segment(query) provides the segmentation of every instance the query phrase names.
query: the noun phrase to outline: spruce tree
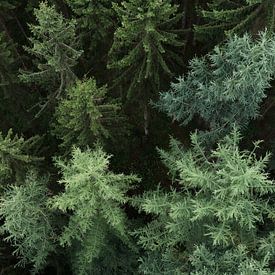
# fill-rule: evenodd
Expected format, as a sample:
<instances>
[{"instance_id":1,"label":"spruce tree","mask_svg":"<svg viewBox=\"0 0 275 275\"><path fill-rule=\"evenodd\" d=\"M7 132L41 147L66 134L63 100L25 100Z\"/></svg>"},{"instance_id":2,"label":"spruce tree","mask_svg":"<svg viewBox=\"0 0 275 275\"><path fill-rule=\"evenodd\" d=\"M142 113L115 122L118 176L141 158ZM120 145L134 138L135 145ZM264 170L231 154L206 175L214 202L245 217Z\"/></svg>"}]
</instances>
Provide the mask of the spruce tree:
<instances>
[{"instance_id":1,"label":"spruce tree","mask_svg":"<svg viewBox=\"0 0 275 275\"><path fill-rule=\"evenodd\" d=\"M159 108L171 117L184 125L188 124L197 115L206 123L209 130L206 137L214 140L228 132L235 124L239 127L245 127L251 119L255 119L260 115L259 110L260 105L266 96L266 89L270 87L270 82L274 76L275 60L275 40L274 35L270 36L264 31L255 42L248 34L241 37L234 36L228 40L224 46L216 46L212 52L201 58L195 58L191 60L188 75L178 78L177 82L171 84L171 88L169 92L162 93L160 97Z\"/></svg>"},{"instance_id":2,"label":"spruce tree","mask_svg":"<svg viewBox=\"0 0 275 275\"><path fill-rule=\"evenodd\" d=\"M75 148L72 153L72 157L69 162L65 162L59 159L56 162L57 167L61 170L62 177L59 182L65 186L64 192L53 197L50 202L51 207L66 213L71 213L68 224L65 228L60 238L60 242L61 246L72 248L73 256L73 269L75 274L96 274L92 271L97 269L96 261L103 257L108 257L108 248L111 249L110 245L116 247L114 242L110 241L111 235L125 245L130 245L127 229L127 219L125 214L120 207L128 201L126 193L129 189L133 187L132 184L139 181L137 177L132 175L116 174L108 171L110 157L99 148L92 151L89 149L85 151ZM120 274L113 271L113 274Z\"/></svg>"},{"instance_id":3,"label":"spruce tree","mask_svg":"<svg viewBox=\"0 0 275 275\"><path fill-rule=\"evenodd\" d=\"M75 82L76 78L73 68L77 63L82 51L78 49L78 41L76 35L76 21L67 19L65 18L55 10L54 6L50 6L45 2L41 2L38 9L34 9L34 14L37 21L37 25L29 25L33 36L28 39L32 47L26 46L25 48L28 53L36 58L35 61L36 71L22 71L20 77L23 82L30 83L34 83L40 85L48 92L47 102L42 105L42 109L51 101L59 97L63 94L65 89Z\"/></svg>"},{"instance_id":4,"label":"spruce tree","mask_svg":"<svg viewBox=\"0 0 275 275\"><path fill-rule=\"evenodd\" d=\"M235 128L231 133L218 143L217 148L208 154L199 141L197 133L191 136L192 148L188 150L184 149L179 142L172 140L170 152L160 151L163 160L173 177L173 186L171 192L160 189L153 191L149 191L142 196L133 199L133 203L141 211L151 215L152 219L147 225L137 230L138 242L146 252L141 261L141 272L147 274L274 274L274 267L272 263L274 252L268 244L272 239L274 244L274 210L273 201L275 190L275 182L269 179L269 175L265 172L270 155L257 159L255 151L259 146L259 142L255 142L254 151L243 151L239 149L240 136Z\"/></svg>"},{"instance_id":5,"label":"spruce tree","mask_svg":"<svg viewBox=\"0 0 275 275\"><path fill-rule=\"evenodd\" d=\"M71 150L72 145L84 148L88 145L91 146L98 141L102 142L102 141L110 136L109 129L118 124L119 116L118 112L121 107L116 103L106 99L107 86L97 87L96 80L92 78L82 81L77 81L75 85L67 89L66 98L60 101L55 113L56 121L54 131L56 136L63 140L62 147Z\"/></svg>"},{"instance_id":6,"label":"spruce tree","mask_svg":"<svg viewBox=\"0 0 275 275\"><path fill-rule=\"evenodd\" d=\"M216 41L226 35L238 34L239 35L247 31L256 32L266 27L271 31L274 31L275 23L275 8L273 0L223 0L211 0L208 4L208 8L200 10L201 15L205 21L205 24L195 26L195 35L197 40L209 41L209 39Z\"/></svg>"},{"instance_id":7,"label":"spruce tree","mask_svg":"<svg viewBox=\"0 0 275 275\"><path fill-rule=\"evenodd\" d=\"M155 0L151 1L133 0L129 0L121 2L121 5L117 4L113 5L121 24L116 31L114 35L114 41L109 53L109 61L108 68L117 70L117 75L115 83L123 82L127 87L127 92L124 96L128 99L138 99L144 107L145 133L147 135L148 127L148 110L147 106L148 102L156 93L160 87L161 81L165 75L171 76L176 64L181 62L180 54L177 51L183 44L177 33L174 29L182 15L177 12L177 6L172 4L170 0Z\"/></svg>"},{"instance_id":8,"label":"spruce tree","mask_svg":"<svg viewBox=\"0 0 275 275\"><path fill-rule=\"evenodd\" d=\"M20 260L17 265L24 266L27 264L32 264L33 270L35 273L44 268L47 262L47 258L50 253L54 251L54 247L53 243L54 239L54 232L50 222L51 219L49 211L46 206L47 198L46 179L39 178L36 172L29 172L26 177L25 182L20 186L11 186L6 192L0 202L0 215L4 222L0 228L0 232L5 236L4 240L11 243L15 248L14 253Z\"/></svg>"}]
</instances>

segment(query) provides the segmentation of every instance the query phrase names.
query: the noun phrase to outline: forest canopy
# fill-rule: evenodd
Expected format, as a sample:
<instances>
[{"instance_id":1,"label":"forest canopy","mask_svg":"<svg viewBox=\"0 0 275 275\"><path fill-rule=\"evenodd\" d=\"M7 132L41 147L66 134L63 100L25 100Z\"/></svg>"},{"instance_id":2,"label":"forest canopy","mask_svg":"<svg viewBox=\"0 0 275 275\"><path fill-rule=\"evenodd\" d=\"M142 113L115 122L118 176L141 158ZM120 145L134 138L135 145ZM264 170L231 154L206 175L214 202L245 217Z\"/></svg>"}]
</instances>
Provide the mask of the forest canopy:
<instances>
[{"instance_id":1,"label":"forest canopy","mask_svg":"<svg viewBox=\"0 0 275 275\"><path fill-rule=\"evenodd\" d=\"M228 275L275 274L275 130L272 125L275 117L275 4L273 0L30 0L1 0L0 8L0 274L113 275L156 274L171 275Z\"/></svg>"}]
</instances>

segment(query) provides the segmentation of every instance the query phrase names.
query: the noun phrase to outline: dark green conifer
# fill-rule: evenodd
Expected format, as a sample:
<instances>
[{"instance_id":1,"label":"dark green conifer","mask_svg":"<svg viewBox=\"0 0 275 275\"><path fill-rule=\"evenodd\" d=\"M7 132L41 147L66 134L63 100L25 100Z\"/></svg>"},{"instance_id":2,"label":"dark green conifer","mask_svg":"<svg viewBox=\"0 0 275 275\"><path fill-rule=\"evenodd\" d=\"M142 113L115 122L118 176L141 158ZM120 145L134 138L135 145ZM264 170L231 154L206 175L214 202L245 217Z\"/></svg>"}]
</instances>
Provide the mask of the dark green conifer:
<instances>
[{"instance_id":1,"label":"dark green conifer","mask_svg":"<svg viewBox=\"0 0 275 275\"><path fill-rule=\"evenodd\" d=\"M213 41L218 41L226 35L238 34L242 34L247 31L251 31L252 33L256 33L260 30L264 30L266 28L271 31L274 31L275 23L275 5L273 0L213 0L208 3L208 8L200 11L201 16L203 17L206 23L204 24L195 26L195 33L196 39L206 41L212 40Z\"/></svg>"},{"instance_id":2,"label":"dark green conifer","mask_svg":"<svg viewBox=\"0 0 275 275\"><path fill-rule=\"evenodd\" d=\"M176 63L181 63L180 53L176 51L184 44L175 31L176 24L180 19L182 15L177 12L177 6L173 5L170 0L155 0L151 1L135 0L128 1L124 1L120 4L114 4L114 8L120 20L120 27L116 30L112 47L109 53L109 68L116 70L116 76L115 83L123 82L124 87L126 87L124 96L128 99L136 99L144 106L145 134L148 132L148 110L147 106L149 99L156 95L160 87L164 76L172 76Z\"/></svg>"},{"instance_id":3,"label":"dark green conifer","mask_svg":"<svg viewBox=\"0 0 275 275\"><path fill-rule=\"evenodd\" d=\"M4 97L5 96L7 96L7 89L10 84L15 81L16 76L14 74L12 67L15 61L13 56L12 53L11 45L8 43L4 33L0 32L0 91L1 89L0 95Z\"/></svg>"},{"instance_id":4,"label":"dark green conifer","mask_svg":"<svg viewBox=\"0 0 275 275\"><path fill-rule=\"evenodd\" d=\"M18 180L18 184L23 179L28 168L29 168L33 165L38 165L36 164L44 158L33 156L31 155L30 150L33 150L40 137L36 136L26 140L22 137L13 134L12 130L9 130L8 134L4 137L0 131L0 182L6 184L11 181Z\"/></svg>"},{"instance_id":5,"label":"dark green conifer","mask_svg":"<svg viewBox=\"0 0 275 275\"><path fill-rule=\"evenodd\" d=\"M66 0L66 1L73 11L77 16L78 21L80 30L85 31L85 35L89 35L89 38L91 42L92 50L95 50L99 44L103 44L102 42L107 39L110 34L110 32L114 26L115 16L114 12L112 8L112 1L106 0Z\"/></svg>"}]
</instances>

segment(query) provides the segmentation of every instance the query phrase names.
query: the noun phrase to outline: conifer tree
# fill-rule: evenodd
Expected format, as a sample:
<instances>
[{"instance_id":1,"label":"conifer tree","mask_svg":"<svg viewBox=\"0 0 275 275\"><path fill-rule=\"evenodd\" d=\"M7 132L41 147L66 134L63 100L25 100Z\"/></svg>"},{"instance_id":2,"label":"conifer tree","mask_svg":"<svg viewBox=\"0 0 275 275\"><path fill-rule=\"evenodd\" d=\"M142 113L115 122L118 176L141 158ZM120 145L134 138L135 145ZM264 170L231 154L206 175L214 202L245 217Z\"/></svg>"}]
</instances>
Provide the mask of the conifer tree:
<instances>
[{"instance_id":1,"label":"conifer tree","mask_svg":"<svg viewBox=\"0 0 275 275\"><path fill-rule=\"evenodd\" d=\"M60 245L71 247L74 254L73 264L75 274L96 274L90 271L96 269L96 260L101 257L108 257L108 254L102 255L103 252L108 253L108 238L113 235L126 245L130 243L127 231L126 222L126 217L123 211L120 207L128 201L126 193L132 186L133 183L138 181L137 177L132 175L116 174L108 171L109 161L110 157L99 148L93 151L89 149L85 151L75 148L72 153L72 159L67 163L59 159L56 162L57 167L61 169L62 178L59 182L65 186L64 192L52 198L50 204L53 209L57 209L65 213L71 213L68 224L65 228L60 238Z\"/></svg>"},{"instance_id":2,"label":"conifer tree","mask_svg":"<svg viewBox=\"0 0 275 275\"><path fill-rule=\"evenodd\" d=\"M254 151L243 151L239 149L240 136L235 128L232 133L219 142L217 148L209 154L205 151L198 139L198 134L191 135L192 145L191 150L184 150L178 141L172 140L171 145L171 152L160 151L162 159L168 167L173 178L174 187L170 192L160 189L156 191L150 191L141 197L134 198L133 202L138 208L153 217L151 222L136 231L140 244L146 253L141 262L141 272L147 274L274 274L274 267L272 263L274 253L267 244L274 238L274 208L272 200L275 192L275 184L265 171L270 156L267 155L260 159L256 158L255 150L259 147L259 142L255 142Z\"/></svg>"},{"instance_id":3,"label":"conifer tree","mask_svg":"<svg viewBox=\"0 0 275 275\"><path fill-rule=\"evenodd\" d=\"M22 137L13 134L12 130L10 130L5 137L0 131L0 182L6 184L13 180L17 180L20 182L24 177L27 170L29 168L33 165L42 160L42 157L31 156L30 151L34 149L35 146L39 140L39 136L36 136L26 140Z\"/></svg>"},{"instance_id":4,"label":"conifer tree","mask_svg":"<svg viewBox=\"0 0 275 275\"><path fill-rule=\"evenodd\" d=\"M75 85L67 89L66 98L61 100L56 110L55 116L57 121L55 125L54 131L57 136L63 140L62 146L70 150L73 145L84 148L88 145L91 146L98 141L102 141L110 136L108 129L118 123L119 117L118 113L120 106L114 102L106 100L107 86L97 87L95 79L91 78L83 81L77 81Z\"/></svg>"},{"instance_id":5,"label":"conifer tree","mask_svg":"<svg viewBox=\"0 0 275 275\"><path fill-rule=\"evenodd\" d=\"M13 186L8 189L0 202L0 215L4 220L4 224L0 227L1 233L5 235L5 240L11 243L15 248L14 254L20 259L18 265L22 266L31 263L35 273L44 268L47 262L47 257L54 249L53 243L54 239L54 234L53 229L50 223L51 218L50 217L49 211L46 206L47 197L46 196L46 183L45 179L39 178L35 172L29 172L24 183L20 186Z\"/></svg>"},{"instance_id":6,"label":"conifer tree","mask_svg":"<svg viewBox=\"0 0 275 275\"><path fill-rule=\"evenodd\" d=\"M20 77L23 82L41 85L44 89L48 91L48 99L47 103L52 100L61 96L65 89L75 82L76 76L73 71L73 67L77 64L77 61L83 51L78 49L78 43L76 35L76 24L75 20L65 19L62 15L57 12L53 6L49 6L46 2L41 2L38 9L34 9L34 14L37 21L37 25L29 25L33 36L29 40L32 47L25 47L26 51L31 55L37 58L35 63L37 70L33 72L26 71L22 71Z\"/></svg>"},{"instance_id":7,"label":"conifer tree","mask_svg":"<svg viewBox=\"0 0 275 275\"><path fill-rule=\"evenodd\" d=\"M99 44L103 45L103 40L106 44L106 39L112 29L114 25L114 12L112 8L112 1L106 0L66 0L66 1L76 15L80 26L79 26L81 30L85 30L85 36L87 31L91 41L92 50L96 49Z\"/></svg>"},{"instance_id":8,"label":"conifer tree","mask_svg":"<svg viewBox=\"0 0 275 275\"><path fill-rule=\"evenodd\" d=\"M14 10L18 4L18 0L3 0L5 1L1 1L0 6L0 28L6 28L5 24L2 20L6 21L12 18L12 16L10 12Z\"/></svg>"},{"instance_id":9,"label":"conifer tree","mask_svg":"<svg viewBox=\"0 0 275 275\"><path fill-rule=\"evenodd\" d=\"M183 44L174 29L182 15L177 13L177 6L173 5L170 0L155 0L151 1L133 0L130 0L121 2L121 5L115 4L113 6L119 18L121 26L116 31L114 37L114 41L109 53L109 63L108 68L117 70L118 74L115 83L123 81L127 87L127 93L126 97L129 99L138 99L144 107L145 131L145 135L148 129L148 111L147 106L148 100L160 89L161 79L166 75L171 76L175 63L181 63L180 55L177 51Z\"/></svg>"},{"instance_id":10,"label":"conifer tree","mask_svg":"<svg viewBox=\"0 0 275 275\"><path fill-rule=\"evenodd\" d=\"M1 32L0 35L0 90L4 92L4 93L0 92L1 97L4 97L7 93L6 91L8 86L14 81L15 76L12 71L12 66L14 62L14 57L13 59L11 47L7 41L6 42L5 36L3 32Z\"/></svg>"},{"instance_id":11,"label":"conifer tree","mask_svg":"<svg viewBox=\"0 0 275 275\"><path fill-rule=\"evenodd\" d=\"M206 22L205 24L195 26L195 35L198 40L209 41L209 39L216 41L225 35L238 34L242 34L249 30L253 32L261 30L266 27L271 31L274 31L275 23L275 8L273 0L235 0L231 1L227 0L212 0L208 5L208 9L199 11Z\"/></svg>"},{"instance_id":12,"label":"conifer tree","mask_svg":"<svg viewBox=\"0 0 275 275\"><path fill-rule=\"evenodd\" d=\"M270 36L264 31L255 42L248 34L241 37L234 36L223 46L216 46L213 52L201 58L195 58L191 60L188 75L178 78L178 83L172 83L170 91L161 94L161 98L159 104L160 109L167 113L169 116L185 125L189 123L198 114L208 126L210 133L207 135L214 140L218 137L229 131L234 124L240 127L245 127L251 119L256 119L259 115L259 108L261 103L266 96L265 92L274 76L275 60L275 40L274 35Z\"/></svg>"}]
</instances>

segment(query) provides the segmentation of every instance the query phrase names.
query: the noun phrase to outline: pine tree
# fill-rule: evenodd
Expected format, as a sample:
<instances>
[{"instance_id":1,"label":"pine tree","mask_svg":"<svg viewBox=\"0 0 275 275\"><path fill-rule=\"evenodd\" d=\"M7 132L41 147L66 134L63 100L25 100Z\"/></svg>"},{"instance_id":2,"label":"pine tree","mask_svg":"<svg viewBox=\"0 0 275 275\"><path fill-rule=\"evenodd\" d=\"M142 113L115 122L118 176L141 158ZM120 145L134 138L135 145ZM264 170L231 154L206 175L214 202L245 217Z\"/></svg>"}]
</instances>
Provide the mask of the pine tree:
<instances>
[{"instance_id":1,"label":"pine tree","mask_svg":"<svg viewBox=\"0 0 275 275\"><path fill-rule=\"evenodd\" d=\"M53 6L48 6L47 2L41 2L38 9L34 9L34 14L37 21L37 25L31 25L30 28L33 36L29 40L32 47L25 47L26 51L37 58L35 62L38 70L34 72L22 71L20 77L23 82L41 85L44 89L48 91L48 98L42 109L51 101L61 96L66 88L73 84L77 78L73 71L73 67L77 64L77 61L82 52L78 48L78 43L76 35L76 24L75 20L65 19L62 15L57 12Z\"/></svg>"},{"instance_id":2,"label":"pine tree","mask_svg":"<svg viewBox=\"0 0 275 275\"><path fill-rule=\"evenodd\" d=\"M47 258L50 253L54 251L53 241L54 239L54 234L53 229L50 223L51 218L50 217L49 211L46 206L46 194L47 192L45 179L39 178L35 172L29 172L24 183L20 186L11 186L6 192L0 203L0 216L4 219L4 223L0 228L0 232L5 235L5 240L11 243L16 248L14 254L20 258L18 265L23 266L30 263L33 265L33 270L35 273L44 268L47 262Z\"/></svg>"},{"instance_id":3,"label":"pine tree","mask_svg":"<svg viewBox=\"0 0 275 275\"><path fill-rule=\"evenodd\" d=\"M33 165L42 160L43 158L31 155L30 151L35 149L35 147L40 138L36 136L26 140L22 137L13 134L12 130L10 130L5 137L0 131L0 182L6 184L12 181L21 181L25 176L26 171Z\"/></svg>"},{"instance_id":4,"label":"pine tree","mask_svg":"<svg viewBox=\"0 0 275 275\"><path fill-rule=\"evenodd\" d=\"M124 1L120 5L114 4L113 6L119 18L121 25L116 31L114 37L114 41L109 53L109 61L108 68L117 70L118 75L115 81L116 84L123 81L127 87L127 99L138 99L144 107L145 135L148 130L148 111L147 104L149 99L157 92L160 87L161 81L164 76L171 76L176 63L181 63L180 55L176 49L181 47L183 43L174 29L175 25L180 19L182 15L177 13L177 6L171 4L170 0L155 0L151 1L134 0Z\"/></svg>"},{"instance_id":5,"label":"pine tree","mask_svg":"<svg viewBox=\"0 0 275 275\"><path fill-rule=\"evenodd\" d=\"M107 86L97 87L95 79L91 78L83 81L77 81L75 85L67 89L66 98L61 100L56 110L55 116L57 121L54 128L54 132L59 138L63 140L62 146L70 150L71 150L72 144L82 148L88 145L92 146L96 141L102 141L110 136L108 129L112 127L116 124L118 124L119 117L118 113L120 106L114 102L106 100Z\"/></svg>"},{"instance_id":6,"label":"pine tree","mask_svg":"<svg viewBox=\"0 0 275 275\"><path fill-rule=\"evenodd\" d=\"M139 243L146 252L141 262L141 272L145 274L186 274L226 274L266 274L274 274L272 263L274 252L268 244L272 237L274 242L274 210L273 201L275 190L275 184L265 171L270 155L257 159L255 151L259 146L259 142L255 142L254 151L243 151L239 150L240 134L234 129L232 133L224 138L210 154L205 151L198 139L198 134L191 135L192 145L191 150L184 150L178 141L172 140L171 145L171 152L160 151L162 159L168 167L173 178L174 187L170 192L160 189L148 192L144 195L133 199L133 204L142 211L152 216L152 221L145 226L137 230L136 234L139 238Z\"/></svg>"},{"instance_id":7,"label":"pine tree","mask_svg":"<svg viewBox=\"0 0 275 275\"><path fill-rule=\"evenodd\" d=\"M195 26L195 31L196 39L206 41L213 40L211 41L216 41L225 35L242 34L249 30L253 32L261 30L266 26L270 31L274 31L275 23L275 8L273 0L232 0L212 0L208 5L208 10L201 10L200 13L206 22L205 24Z\"/></svg>"},{"instance_id":8,"label":"pine tree","mask_svg":"<svg viewBox=\"0 0 275 275\"><path fill-rule=\"evenodd\" d=\"M256 119L259 115L259 108L261 103L266 96L265 92L274 76L275 60L275 38L265 32L254 42L247 34L242 37L233 36L224 46L216 46L213 52L201 58L195 58L191 60L188 75L178 78L178 83L171 83L171 90L161 94L161 98L159 104L159 108L175 120L185 125L189 123L196 115L200 116L207 125L209 131L206 137L214 140L218 137L228 132L235 124L239 127L245 127L251 119Z\"/></svg>"},{"instance_id":9,"label":"pine tree","mask_svg":"<svg viewBox=\"0 0 275 275\"><path fill-rule=\"evenodd\" d=\"M108 257L108 254L102 255L108 246L108 238L113 235L125 244L130 243L127 231L126 222L126 217L123 211L120 207L128 201L126 193L132 187L131 184L138 181L137 176L127 176L123 174L114 174L108 170L110 156L105 153L99 148L93 151L90 150L82 151L76 147L72 153L72 159L67 163L59 159L56 162L57 167L61 170L62 178L59 182L65 186L64 192L52 198L50 204L53 209L57 209L65 213L71 213L68 224L65 228L60 238L60 245L71 247L74 253L73 268L76 274L96 274L90 271L96 269L95 261L102 257Z\"/></svg>"}]
</instances>

